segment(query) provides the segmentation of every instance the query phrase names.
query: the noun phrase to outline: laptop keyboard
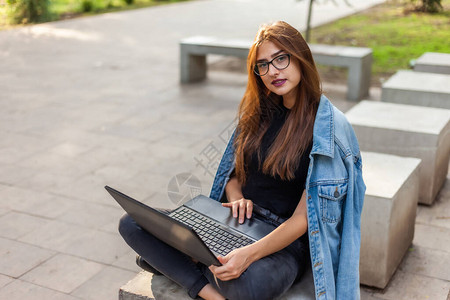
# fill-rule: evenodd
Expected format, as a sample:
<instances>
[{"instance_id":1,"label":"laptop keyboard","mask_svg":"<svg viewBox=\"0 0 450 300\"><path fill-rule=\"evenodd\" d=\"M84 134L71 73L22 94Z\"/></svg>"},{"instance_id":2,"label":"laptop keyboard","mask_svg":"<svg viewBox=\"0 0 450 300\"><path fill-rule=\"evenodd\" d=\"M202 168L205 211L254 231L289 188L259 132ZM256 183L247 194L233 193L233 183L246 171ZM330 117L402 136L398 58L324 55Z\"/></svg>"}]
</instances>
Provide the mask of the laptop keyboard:
<instances>
[{"instance_id":1,"label":"laptop keyboard","mask_svg":"<svg viewBox=\"0 0 450 300\"><path fill-rule=\"evenodd\" d=\"M171 217L193 228L205 243L209 249L217 253L222 256L224 256L233 250L250 244L254 242L252 239L238 233L234 232L218 222L210 218L208 218L197 212L183 206L180 207L180 208L170 214Z\"/></svg>"}]
</instances>

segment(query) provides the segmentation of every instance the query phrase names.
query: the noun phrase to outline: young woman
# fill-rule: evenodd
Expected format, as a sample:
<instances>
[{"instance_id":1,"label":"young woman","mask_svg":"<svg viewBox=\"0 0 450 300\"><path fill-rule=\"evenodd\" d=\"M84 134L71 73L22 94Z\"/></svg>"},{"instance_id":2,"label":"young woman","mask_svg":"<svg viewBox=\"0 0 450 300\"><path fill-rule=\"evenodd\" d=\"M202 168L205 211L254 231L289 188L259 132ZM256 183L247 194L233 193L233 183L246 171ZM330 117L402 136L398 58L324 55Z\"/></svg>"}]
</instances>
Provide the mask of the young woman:
<instances>
[{"instance_id":1,"label":"young woman","mask_svg":"<svg viewBox=\"0 0 450 300\"><path fill-rule=\"evenodd\" d=\"M301 277L306 268L312 267L315 287L316 299L359 299L359 273L360 219L365 189L361 171L361 159L358 145L354 132L342 113L335 108L321 92L319 76L308 45L298 31L284 21L261 27L249 52L247 63L248 69L248 85L238 111L238 125L224 153L213 184L210 196L232 210L233 216L244 222L245 218L257 217L276 226L270 234L253 244L234 250L223 257L218 257L222 266L207 266L193 262L191 258L168 246L139 228L130 217L124 215L118 228L129 245L142 257L138 262L147 269L160 272L186 288L192 298L199 296L205 299L273 299L282 294Z\"/></svg>"}]
</instances>

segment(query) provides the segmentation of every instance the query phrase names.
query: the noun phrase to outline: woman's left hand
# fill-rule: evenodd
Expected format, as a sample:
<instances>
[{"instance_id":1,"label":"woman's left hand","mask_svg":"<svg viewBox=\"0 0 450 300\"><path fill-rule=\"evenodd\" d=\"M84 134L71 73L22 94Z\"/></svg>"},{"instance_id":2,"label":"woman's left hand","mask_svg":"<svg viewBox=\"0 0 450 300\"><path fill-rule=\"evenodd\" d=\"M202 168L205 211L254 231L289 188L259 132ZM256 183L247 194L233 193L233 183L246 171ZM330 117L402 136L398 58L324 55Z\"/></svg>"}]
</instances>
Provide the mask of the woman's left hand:
<instances>
[{"instance_id":1,"label":"woman's left hand","mask_svg":"<svg viewBox=\"0 0 450 300\"><path fill-rule=\"evenodd\" d=\"M223 266L217 266L211 265L209 268L212 273L219 279L222 281L227 281L233 279L239 278L242 273L249 267L252 262L249 251L249 246L239 248L232 251L225 256L218 256L218 259Z\"/></svg>"}]
</instances>

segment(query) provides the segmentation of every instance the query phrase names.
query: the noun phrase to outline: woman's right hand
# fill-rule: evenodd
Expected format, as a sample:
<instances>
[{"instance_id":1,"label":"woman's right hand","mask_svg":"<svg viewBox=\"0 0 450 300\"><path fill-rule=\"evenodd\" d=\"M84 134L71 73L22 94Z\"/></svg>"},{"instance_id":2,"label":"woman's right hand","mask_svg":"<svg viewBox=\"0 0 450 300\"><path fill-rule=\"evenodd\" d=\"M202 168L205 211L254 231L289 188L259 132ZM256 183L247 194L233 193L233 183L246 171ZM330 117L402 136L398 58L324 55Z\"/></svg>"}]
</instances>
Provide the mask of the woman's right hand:
<instances>
[{"instance_id":1,"label":"woman's right hand","mask_svg":"<svg viewBox=\"0 0 450 300\"><path fill-rule=\"evenodd\" d=\"M250 219L252 215L253 207L253 202L248 199L242 198L240 199L226 203L222 203L222 206L231 208L232 209L232 213L234 218L238 218L239 216L239 223L241 224L244 222L245 218Z\"/></svg>"}]
</instances>

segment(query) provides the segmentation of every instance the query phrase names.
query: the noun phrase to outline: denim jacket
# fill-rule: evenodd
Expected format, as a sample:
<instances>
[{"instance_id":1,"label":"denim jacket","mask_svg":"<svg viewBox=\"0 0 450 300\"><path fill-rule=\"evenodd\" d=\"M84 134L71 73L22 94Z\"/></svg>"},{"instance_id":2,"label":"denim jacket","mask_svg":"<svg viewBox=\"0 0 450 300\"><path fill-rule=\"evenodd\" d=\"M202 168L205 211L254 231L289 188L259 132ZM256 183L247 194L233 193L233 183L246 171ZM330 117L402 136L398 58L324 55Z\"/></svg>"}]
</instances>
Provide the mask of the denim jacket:
<instances>
[{"instance_id":1,"label":"denim jacket","mask_svg":"<svg viewBox=\"0 0 450 300\"><path fill-rule=\"evenodd\" d=\"M366 189L362 175L362 164L358 142L351 126L346 119L343 113L336 109L326 97L322 95L316 116L313 133L313 141L306 183L306 188L308 231L312 266L315 288L316 300L348 300L360 298L359 279L360 232L360 220L363 204L364 194ZM233 144L234 137L233 133L218 168L211 191L210 197L218 201L224 201L224 190L235 165L234 149Z\"/></svg>"}]
</instances>

